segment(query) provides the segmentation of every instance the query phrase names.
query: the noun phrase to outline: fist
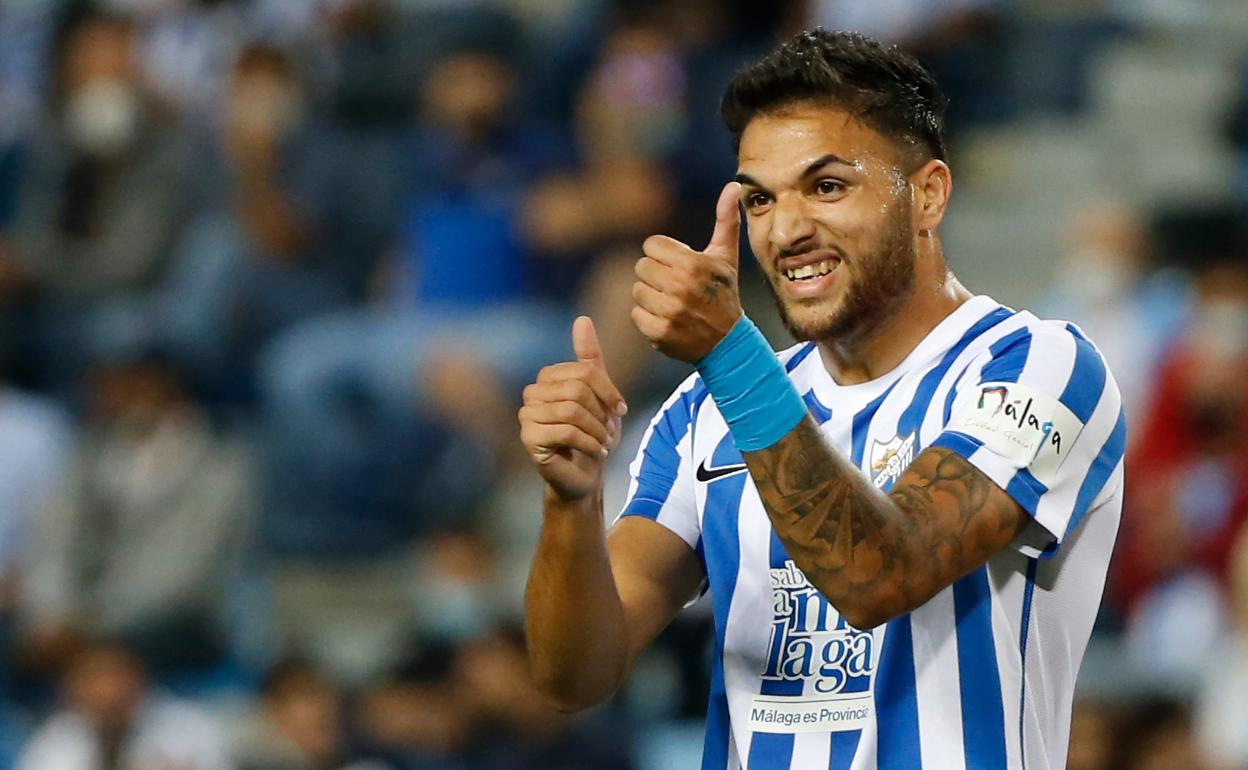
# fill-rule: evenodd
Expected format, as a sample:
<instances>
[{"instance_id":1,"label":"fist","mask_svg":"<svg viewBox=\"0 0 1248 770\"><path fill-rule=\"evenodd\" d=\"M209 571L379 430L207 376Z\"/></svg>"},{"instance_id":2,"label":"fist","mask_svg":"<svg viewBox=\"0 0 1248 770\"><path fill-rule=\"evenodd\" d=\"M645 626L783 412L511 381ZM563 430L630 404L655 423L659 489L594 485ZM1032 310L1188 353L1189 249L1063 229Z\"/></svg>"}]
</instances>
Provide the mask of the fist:
<instances>
[{"instance_id":1,"label":"fist","mask_svg":"<svg viewBox=\"0 0 1248 770\"><path fill-rule=\"evenodd\" d=\"M739 209L740 184L732 182L724 187L717 204L715 229L709 244L700 252L667 236L653 235L643 243L643 256L635 265L633 322L655 349L670 357L691 363L701 360L724 338L742 315L738 284Z\"/></svg>"},{"instance_id":2,"label":"fist","mask_svg":"<svg viewBox=\"0 0 1248 770\"><path fill-rule=\"evenodd\" d=\"M627 410L625 401L608 375L592 319L582 316L575 321L572 332L573 345L577 360L552 365L541 369L536 382L523 389L523 405L518 414L522 442L540 474L554 493L568 503L601 491L603 462L619 442L622 416Z\"/></svg>"}]
</instances>

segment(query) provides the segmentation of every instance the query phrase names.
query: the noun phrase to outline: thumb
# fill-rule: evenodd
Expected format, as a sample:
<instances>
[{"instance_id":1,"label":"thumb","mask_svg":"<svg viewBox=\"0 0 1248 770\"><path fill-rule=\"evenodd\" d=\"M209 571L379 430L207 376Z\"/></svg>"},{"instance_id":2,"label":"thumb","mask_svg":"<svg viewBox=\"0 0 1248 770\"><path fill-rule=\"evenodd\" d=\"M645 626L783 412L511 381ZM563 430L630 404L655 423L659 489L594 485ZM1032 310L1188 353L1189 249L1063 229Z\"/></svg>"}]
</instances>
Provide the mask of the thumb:
<instances>
[{"instance_id":1,"label":"thumb","mask_svg":"<svg viewBox=\"0 0 1248 770\"><path fill-rule=\"evenodd\" d=\"M704 253L726 260L735 266L738 262L740 230L740 214L738 209L741 185L734 181L725 185L719 197L716 208L716 224L710 241L705 249Z\"/></svg>"},{"instance_id":2,"label":"thumb","mask_svg":"<svg viewBox=\"0 0 1248 770\"><path fill-rule=\"evenodd\" d=\"M601 368L605 369L600 343L592 319L588 316L580 316L575 319L572 329L572 339L574 351L578 361L594 364Z\"/></svg>"}]
</instances>

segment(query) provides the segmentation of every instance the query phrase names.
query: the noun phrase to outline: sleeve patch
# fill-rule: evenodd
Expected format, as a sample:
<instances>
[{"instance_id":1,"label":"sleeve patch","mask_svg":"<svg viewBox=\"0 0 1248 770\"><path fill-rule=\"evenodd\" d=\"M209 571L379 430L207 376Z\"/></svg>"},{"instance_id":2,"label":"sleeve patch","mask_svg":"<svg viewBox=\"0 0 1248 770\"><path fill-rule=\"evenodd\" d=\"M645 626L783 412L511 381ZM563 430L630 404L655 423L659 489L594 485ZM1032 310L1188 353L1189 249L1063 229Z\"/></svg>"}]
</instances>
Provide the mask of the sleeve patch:
<instances>
[{"instance_id":1,"label":"sleeve patch","mask_svg":"<svg viewBox=\"0 0 1248 770\"><path fill-rule=\"evenodd\" d=\"M946 427L976 439L985 447L1001 455L1019 468L1027 468L1036 480L1047 487L1053 487L1060 466L1073 447L1085 424L1057 398L1030 386L1011 382L986 382L978 385Z\"/></svg>"}]
</instances>

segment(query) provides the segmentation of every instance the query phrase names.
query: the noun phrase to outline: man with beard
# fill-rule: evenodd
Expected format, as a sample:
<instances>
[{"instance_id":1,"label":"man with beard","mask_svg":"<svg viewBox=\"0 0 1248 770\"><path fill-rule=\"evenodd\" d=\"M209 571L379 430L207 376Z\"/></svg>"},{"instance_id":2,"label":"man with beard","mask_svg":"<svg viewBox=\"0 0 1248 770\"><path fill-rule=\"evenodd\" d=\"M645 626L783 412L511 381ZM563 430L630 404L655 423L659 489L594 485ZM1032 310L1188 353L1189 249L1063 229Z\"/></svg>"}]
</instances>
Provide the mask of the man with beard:
<instances>
[{"instance_id":1,"label":"man with beard","mask_svg":"<svg viewBox=\"0 0 1248 770\"><path fill-rule=\"evenodd\" d=\"M577 361L547 366L523 395L521 436L545 482L544 524L526 596L532 671L544 693L564 709L581 708L611 697L644 647L702 587L710 587L716 633L703 768L1062 768L1065 764L1074 679L1092 628L1120 516L1125 428L1118 391L1096 348L1072 325L1012 310L964 288L947 268L938 231L952 188L942 133L943 98L929 73L910 57L855 34L805 31L735 76L723 100L722 115L736 142L739 171L720 196L713 237L701 252L661 235L646 240L635 273L633 321L657 349L698 369L665 403L641 442L624 511L604 537L601 526L602 462L618 441L623 404L611 381L590 319L578 319L571 332ZM796 346L775 355L741 309L737 291L738 203L744 208L749 240Z\"/></svg>"}]
</instances>

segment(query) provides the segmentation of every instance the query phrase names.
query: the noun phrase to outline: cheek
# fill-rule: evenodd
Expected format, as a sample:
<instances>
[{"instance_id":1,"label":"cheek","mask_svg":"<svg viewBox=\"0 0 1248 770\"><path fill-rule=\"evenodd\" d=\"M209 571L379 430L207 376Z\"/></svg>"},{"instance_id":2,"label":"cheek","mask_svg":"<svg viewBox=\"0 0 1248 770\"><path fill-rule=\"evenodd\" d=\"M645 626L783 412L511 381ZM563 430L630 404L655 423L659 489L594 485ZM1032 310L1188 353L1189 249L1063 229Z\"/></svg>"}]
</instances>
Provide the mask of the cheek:
<instances>
[{"instance_id":1,"label":"cheek","mask_svg":"<svg viewBox=\"0 0 1248 770\"><path fill-rule=\"evenodd\" d=\"M872 252L889 234L889 230L895 227L898 206L895 201L884 199L864 199L847 204L834 211L830 211L822 218L826 228L843 244L851 256Z\"/></svg>"}]
</instances>

